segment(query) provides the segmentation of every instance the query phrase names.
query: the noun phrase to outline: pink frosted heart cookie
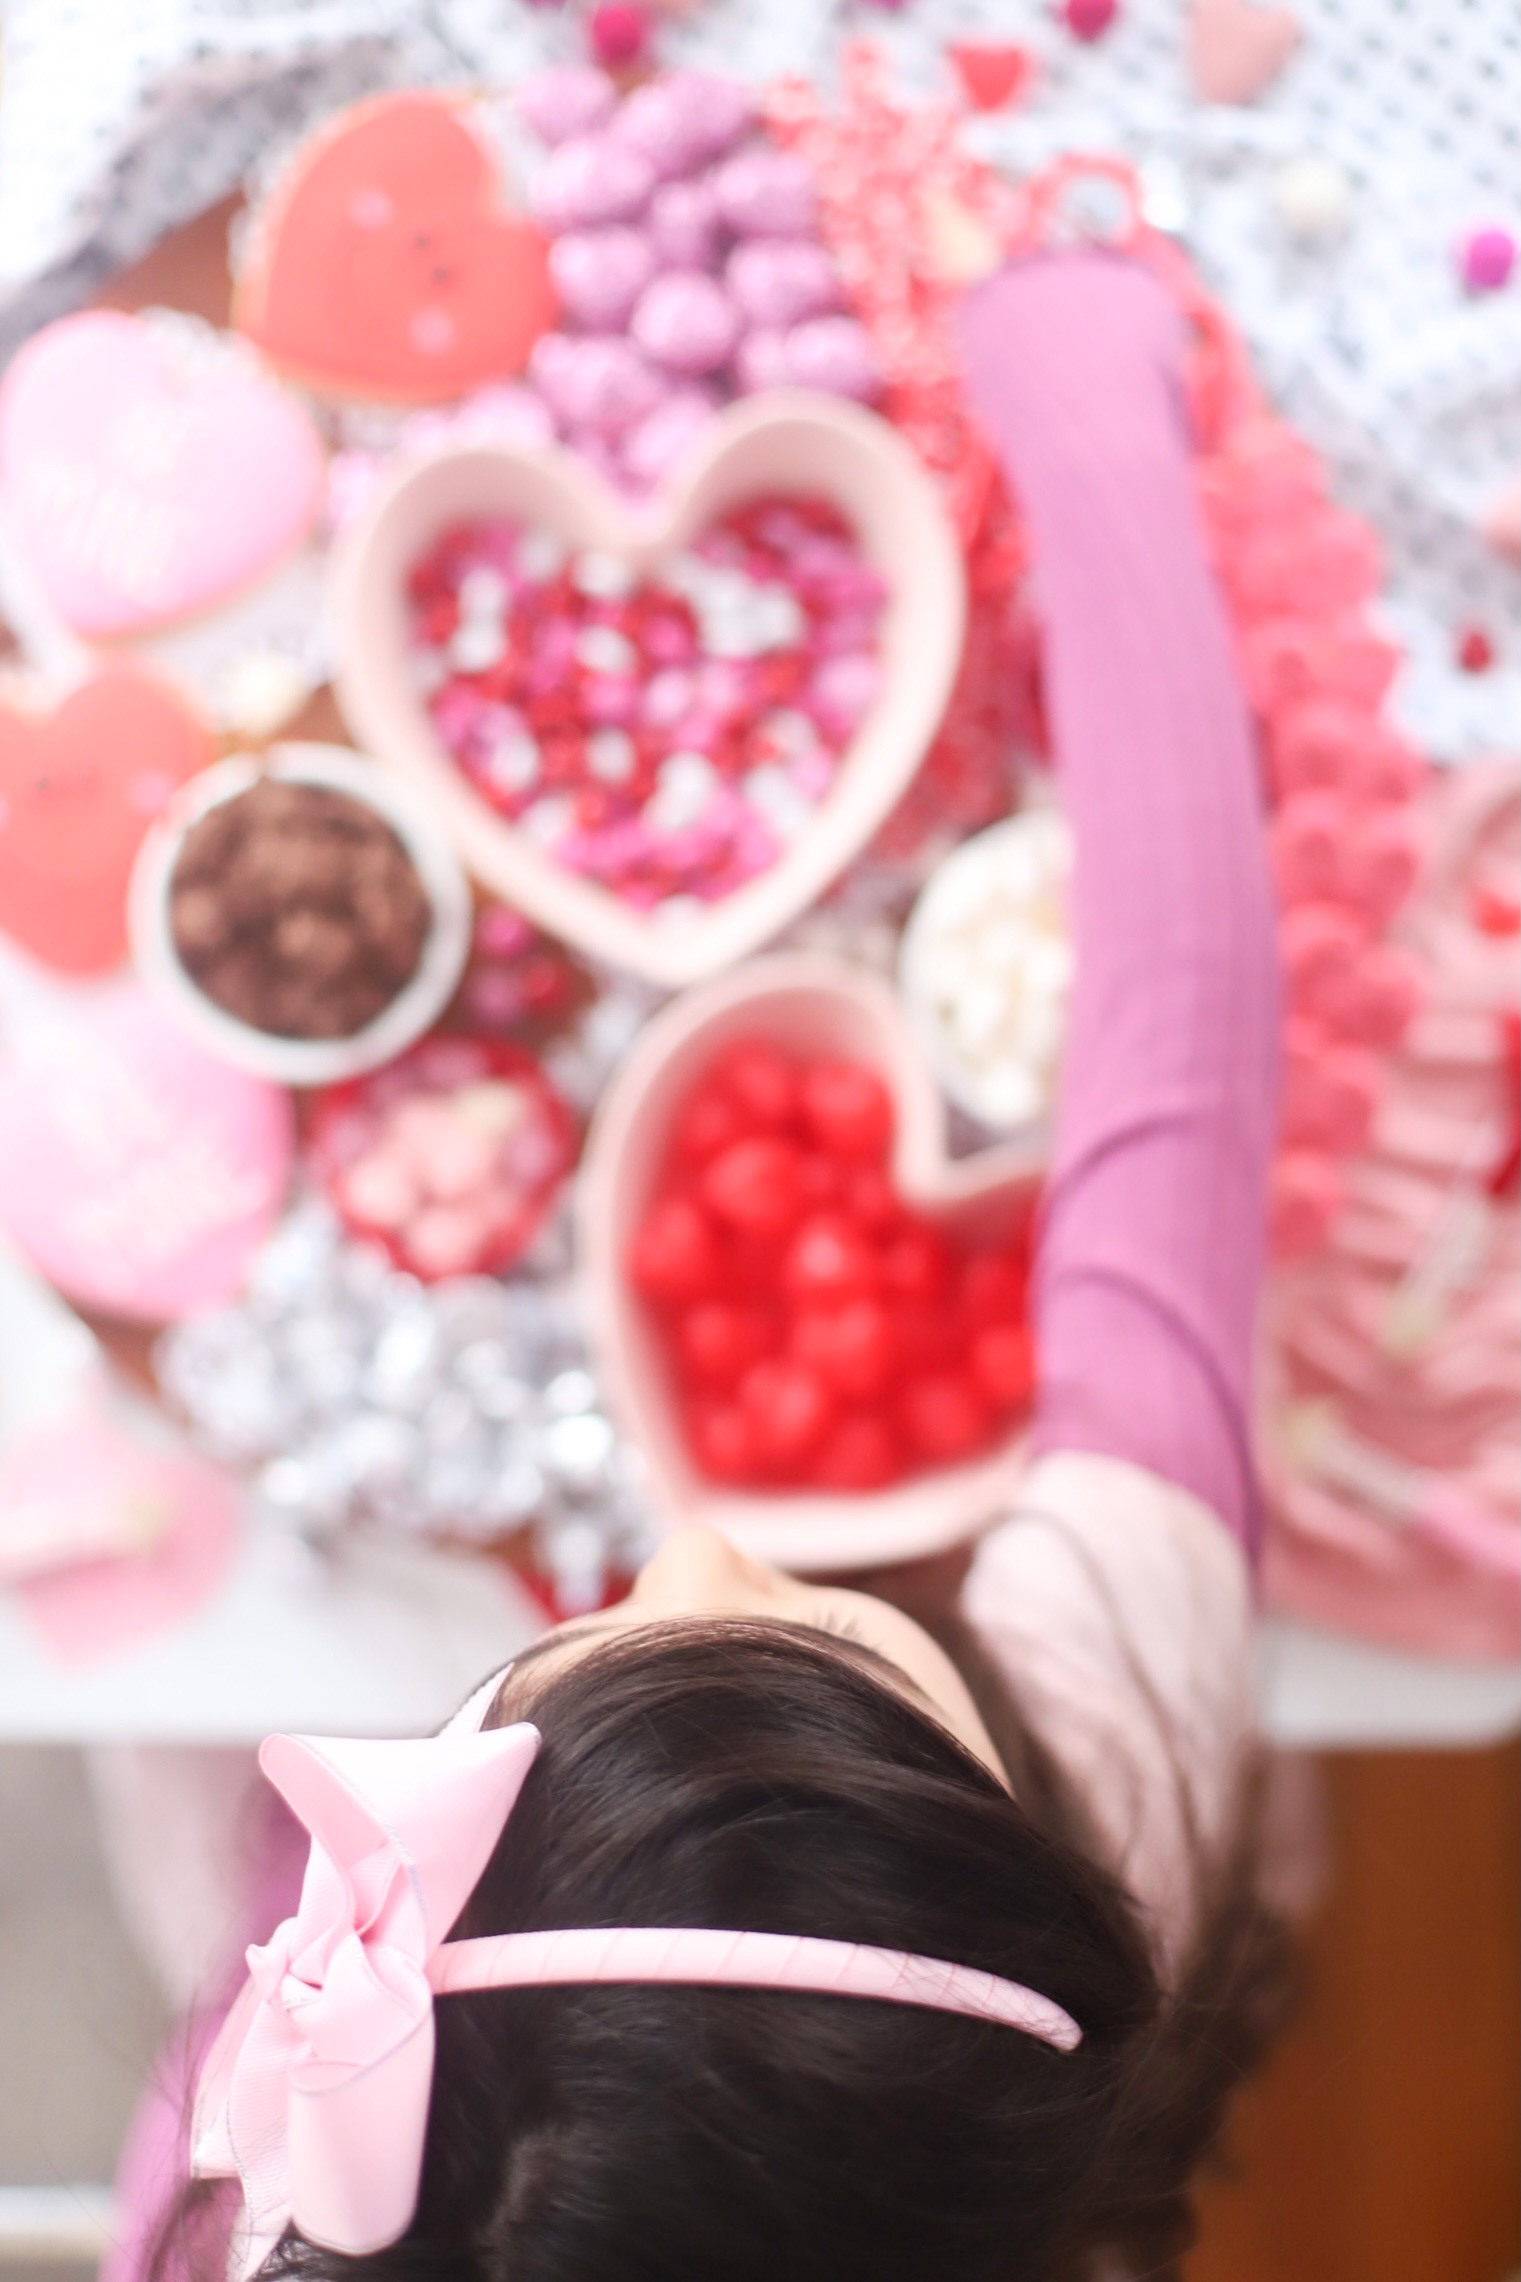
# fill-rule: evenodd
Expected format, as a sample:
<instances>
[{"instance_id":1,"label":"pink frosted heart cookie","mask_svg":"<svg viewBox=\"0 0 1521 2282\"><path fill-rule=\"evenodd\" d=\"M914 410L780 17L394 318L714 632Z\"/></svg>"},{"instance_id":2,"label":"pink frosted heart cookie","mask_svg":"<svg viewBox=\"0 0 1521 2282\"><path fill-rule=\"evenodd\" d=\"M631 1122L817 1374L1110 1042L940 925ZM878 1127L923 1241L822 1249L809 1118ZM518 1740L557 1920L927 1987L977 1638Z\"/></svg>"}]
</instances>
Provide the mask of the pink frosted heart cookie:
<instances>
[{"instance_id":1,"label":"pink frosted heart cookie","mask_svg":"<svg viewBox=\"0 0 1521 2282\"><path fill-rule=\"evenodd\" d=\"M283 1200L294 1141L288 1096L204 1053L140 986L131 983L75 1005L0 1068L0 1221L18 1247L66 1296L101 1311L141 1321L163 1321L231 1299Z\"/></svg>"},{"instance_id":2,"label":"pink frosted heart cookie","mask_svg":"<svg viewBox=\"0 0 1521 2282\"><path fill-rule=\"evenodd\" d=\"M92 311L45 328L20 351L0 388L0 505L12 542L58 612L80 634L99 637L134 633L206 610L259 578L293 552L311 525L321 498L324 452L303 407L235 350L208 333L110 311Z\"/></svg>"}]
</instances>

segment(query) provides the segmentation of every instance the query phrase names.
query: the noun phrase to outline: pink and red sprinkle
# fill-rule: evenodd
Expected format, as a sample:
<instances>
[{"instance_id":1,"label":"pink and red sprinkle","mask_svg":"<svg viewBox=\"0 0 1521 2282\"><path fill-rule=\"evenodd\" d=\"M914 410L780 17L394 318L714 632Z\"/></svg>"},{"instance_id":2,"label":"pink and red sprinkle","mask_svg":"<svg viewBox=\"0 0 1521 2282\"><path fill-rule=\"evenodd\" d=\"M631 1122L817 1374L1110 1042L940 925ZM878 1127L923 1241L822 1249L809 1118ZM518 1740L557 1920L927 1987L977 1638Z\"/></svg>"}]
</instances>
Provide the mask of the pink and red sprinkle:
<instances>
[{"instance_id":1,"label":"pink and red sprinkle","mask_svg":"<svg viewBox=\"0 0 1521 2282\"><path fill-rule=\"evenodd\" d=\"M887 590L837 512L822 499L760 498L733 512L642 582L621 557L589 548L572 553L551 535L495 519L451 529L414 568L408 585L415 673L439 738L481 797L557 860L637 906L679 921L697 901L718 900L771 866L832 788L842 756L878 695L878 625Z\"/></svg>"}]
</instances>

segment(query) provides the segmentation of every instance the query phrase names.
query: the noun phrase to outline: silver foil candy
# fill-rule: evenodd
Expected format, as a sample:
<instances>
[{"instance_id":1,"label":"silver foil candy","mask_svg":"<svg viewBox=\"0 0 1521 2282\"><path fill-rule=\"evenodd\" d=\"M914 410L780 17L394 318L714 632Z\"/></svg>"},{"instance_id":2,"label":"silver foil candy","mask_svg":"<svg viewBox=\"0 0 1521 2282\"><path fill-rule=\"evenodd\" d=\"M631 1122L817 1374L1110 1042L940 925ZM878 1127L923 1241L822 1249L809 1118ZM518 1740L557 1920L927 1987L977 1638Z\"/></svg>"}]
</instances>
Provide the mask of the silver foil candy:
<instances>
[{"instance_id":1,"label":"silver foil candy","mask_svg":"<svg viewBox=\"0 0 1521 2282\"><path fill-rule=\"evenodd\" d=\"M156 1360L161 1385L206 1448L253 1471L271 1515L317 1545L351 1523L485 1544L534 1524L540 1560L566 1608L596 1606L610 1576L638 1566L651 1540L641 1463L606 1416L581 1334L569 1269L567 1218L561 1213L509 1281L477 1276L430 1287L393 1269L380 1252L349 1241L320 1201L300 1202L256 1260L243 1303L174 1326L160 1342Z\"/></svg>"}]
</instances>

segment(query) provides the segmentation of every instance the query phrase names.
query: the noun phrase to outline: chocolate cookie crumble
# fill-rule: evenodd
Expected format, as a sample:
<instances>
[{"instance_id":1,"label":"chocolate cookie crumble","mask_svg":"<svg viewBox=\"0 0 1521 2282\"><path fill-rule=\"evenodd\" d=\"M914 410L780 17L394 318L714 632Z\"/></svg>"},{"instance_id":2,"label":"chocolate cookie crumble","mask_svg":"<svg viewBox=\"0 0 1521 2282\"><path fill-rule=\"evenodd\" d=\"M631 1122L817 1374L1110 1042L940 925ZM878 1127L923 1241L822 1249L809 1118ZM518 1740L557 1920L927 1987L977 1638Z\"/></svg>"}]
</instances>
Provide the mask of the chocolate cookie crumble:
<instances>
[{"instance_id":1,"label":"chocolate cookie crumble","mask_svg":"<svg viewBox=\"0 0 1521 2282\"><path fill-rule=\"evenodd\" d=\"M413 862L393 827L359 800L325 785L263 777L246 792L211 809L188 830L174 866L169 889L171 934L181 963L204 994L232 1016L272 1036L335 1040L359 1033L391 1003L416 972L431 923L431 908Z\"/></svg>"}]
</instances>

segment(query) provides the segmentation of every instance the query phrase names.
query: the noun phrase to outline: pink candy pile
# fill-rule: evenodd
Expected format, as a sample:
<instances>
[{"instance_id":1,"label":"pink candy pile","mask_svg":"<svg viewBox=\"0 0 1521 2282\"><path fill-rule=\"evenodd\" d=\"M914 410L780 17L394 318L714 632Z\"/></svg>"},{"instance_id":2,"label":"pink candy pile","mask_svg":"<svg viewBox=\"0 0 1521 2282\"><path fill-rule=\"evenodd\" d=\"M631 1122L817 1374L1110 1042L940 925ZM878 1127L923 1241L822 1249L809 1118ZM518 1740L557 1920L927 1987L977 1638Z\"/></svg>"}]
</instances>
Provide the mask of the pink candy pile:
<instances>
[{"instance_id":1,"label":"pink candy pile","mask_svg":"<svg viewBox=\"0 0 1521 2282\"><path fill-rule=\"evenodd\" d=\"M506 1044L438 1036L375 1075L326 1095L319 1114L313 1155L324 1185L351 1232L382 1244L397 1265L425 1280L503 1270L528 1244L573 1156L569 1114L530 1056Z\"/></svg>"},{"instance_id":2,"label":"pink candy pile","mask_svg":"<svg viewBox=\"0 0 1521 2282\"><path fill-rule=\"evenodd\" d=\"M408 585L415 673L440 740L484 798L560 862L674 925L771 866L832 787L842 755L879 691L878 628L887 590L834 508L817 498L759 499L728 515L642 583L624 557L592 548L573 552L551 532L490 520L450 530L414 568Z\"/></svg>"},{"instance_id":3,"label":"pink candy pile","mask_svg":"<svg viewBox=\"0 0 1521 2282\"><path fill-rule=\"evenodd\" d=\"M722 402L732 395L790 383L870 402L883 385L880 364L867 331L843 310L840 274L817 232L811 167L754 129L751 96L736 82L704 73L669 73L645 83L621 101L607 77L587 68L544 74L520 91L519 111L548 152L530 188L535 213L553 238L551 269L564 311L564 327L539 338L528 373L562 435L608 477L638 489L659 481Z\"/></svg>"}]
</instances>

